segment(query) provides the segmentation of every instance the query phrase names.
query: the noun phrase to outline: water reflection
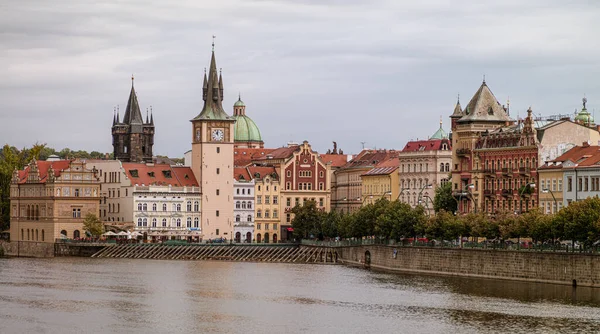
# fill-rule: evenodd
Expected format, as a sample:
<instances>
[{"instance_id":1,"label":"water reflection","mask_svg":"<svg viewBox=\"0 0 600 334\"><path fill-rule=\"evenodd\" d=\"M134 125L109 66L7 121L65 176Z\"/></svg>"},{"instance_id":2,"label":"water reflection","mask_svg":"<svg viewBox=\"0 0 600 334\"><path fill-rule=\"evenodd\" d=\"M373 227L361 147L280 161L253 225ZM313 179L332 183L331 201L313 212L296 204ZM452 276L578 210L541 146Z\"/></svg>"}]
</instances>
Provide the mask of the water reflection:
<instances>
[{"instance_id":1,"label":"water reflection","mask_svg":"<svg viewBox=\"0 0 600 334\"><path fill-rule=\"evenodd\" d=\"M420 333L441 332L473 333L506 331L535 333L584 331L591 332L600 327L600 289L582 288L573 289L567 286L451 277L390 274L340 266L216 262L58 258L54 259L0 259L0 325L2 333L45 332L51 333L112 332L239 332L343 332L354 333L399 331Z\"/></svg>"}]
</instances>

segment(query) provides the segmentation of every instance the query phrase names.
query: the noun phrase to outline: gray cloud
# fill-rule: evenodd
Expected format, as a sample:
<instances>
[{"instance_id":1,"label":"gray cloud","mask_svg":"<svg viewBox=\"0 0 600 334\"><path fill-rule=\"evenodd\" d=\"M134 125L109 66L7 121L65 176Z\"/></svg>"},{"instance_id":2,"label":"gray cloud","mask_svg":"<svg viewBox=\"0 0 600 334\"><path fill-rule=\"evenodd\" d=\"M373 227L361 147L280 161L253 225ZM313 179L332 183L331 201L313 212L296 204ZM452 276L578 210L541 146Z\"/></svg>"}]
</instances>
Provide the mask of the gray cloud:
<instances>
[{"instance_id":1,"label":"gray cloud","mask_svg":"<svg viewBox=\"0 0 600 334\"><path fill-rule=\"evenodd\" d=\"M114 105L125 107L132 72L142 109L152 106L157 127L155 153L179 156L190 147L190 120L200 112L202 74L210 59L211 35L217 34L216 56L225 80L225 104L228 112L240 91L248 113L259 126L267 146L278 147L289 141L309 140L318 151L325 151L334 139L347 152L357 152L365 140L370 147L401 148L410 138L424 138L436 131L441 115L446 126L458 93L464 106L479 86L483 73L496 97L503 103L510 97L513 116L531 106L537 114L572 113L585 92L591 109L600 108L599 67L600 47L594 42L600 27L598 5L585 1L505 1L488 5L473 1L315 1L179 1L174 4L162 1L13 1L0 4L0 132L2 141L21 147L39 141L60 148L112 151L110 129Z\"/></svg>"}]
</instances>

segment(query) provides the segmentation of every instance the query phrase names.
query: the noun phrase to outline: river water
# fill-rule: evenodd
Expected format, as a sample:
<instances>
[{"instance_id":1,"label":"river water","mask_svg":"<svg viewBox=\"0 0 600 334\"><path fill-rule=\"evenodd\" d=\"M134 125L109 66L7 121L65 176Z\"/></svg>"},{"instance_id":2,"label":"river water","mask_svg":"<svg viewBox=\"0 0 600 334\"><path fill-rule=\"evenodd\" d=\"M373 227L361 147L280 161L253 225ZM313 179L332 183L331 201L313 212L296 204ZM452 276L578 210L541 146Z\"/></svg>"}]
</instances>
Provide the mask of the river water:
<instances>
[{"instance_id":1,"label":"river water","mask_svg":"<svg viewBox=\"0 0 600 334\"><path fill-rule=\"evenodd\" d=\"M479 279L392 274L334 265L283 264L75 258L35 259L14 258L0 260L0 333L192 333L273 333L313 332L319 333L544 333L600 332L600 289Z\"/></svg>"}]
</instances>

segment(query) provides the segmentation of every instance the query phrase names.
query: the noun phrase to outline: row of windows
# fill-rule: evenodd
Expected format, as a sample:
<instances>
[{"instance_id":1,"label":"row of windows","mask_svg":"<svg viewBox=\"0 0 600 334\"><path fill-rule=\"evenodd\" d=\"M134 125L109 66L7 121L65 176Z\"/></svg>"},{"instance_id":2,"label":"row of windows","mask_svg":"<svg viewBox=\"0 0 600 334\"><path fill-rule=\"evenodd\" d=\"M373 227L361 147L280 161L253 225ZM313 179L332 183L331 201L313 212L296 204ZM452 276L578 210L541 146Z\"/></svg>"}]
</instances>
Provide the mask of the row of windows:
<instances>
[{"instance_id":1,"label":"row of windows","mask_svg":"<svg viewBox=\"0 0 600 334\"><path fill-rule=\"evenodd\" d=\"M138 203L137 208L138 211L148 211L148 204L146 203ZM182 207L183 206L179 203L173 203L172 206L172 211L181 211ZM193 204L193 211L195 212L199 212L199 201L194 201ZM186 211L188 212L192 212L192 203L193 202L189 201L186 204ZM157 203L153 203L152 202L151 211L157 211L158 206ZM168 207L166 203L162 203L162 211L167 211Z\"/></svg>"},{"instance_id":2,"label":"row of windows","mask_svg":"<svg viewBox=\"0 0 600 334\"><path fill-rule=\"evenodd\" d=\"M409 173L414 172L412 173L423 172L428 172L428 165L426 162L425 164L421 163L417 164L413 164L402 164L401 167L401 171L402 173L406 172ZM426 170L423 170L423 166L424 168ZM406 165L406 169L405 171L405 167Z\"/></svg>"},{"instance_id":3,"label":"row of windows","mask_svg":"<svg viewBox=\"0 0 600 334\"><path fill-rule=\"evenodd\" d=\"M109 198L116 197L120 197L120 188L109 188L108 191ZM125 197L129 196L128 195L128 189L125 189Z\"/></svg>"},{"instance_id":4,"label":"row of windows","mask_svg":"<svg viewBox=\"0 0 600 334\"><path fill-rule=\"evenodd\" d=\"M260 185L258 185L258 191L261 191L262 186ZM269 187L270 189L269 185L264 186L266 187L266 191L269 191ZM272 190L277 191L277 186L273 186L274 189Z\"/></svg>"},{"instance_id":5,"label":"row of windows","mask_svg":"<svg viewBox=\"0 0 600 334\"><path fill-rule=\"evenodd\" d=\"M252 209L252 203L251 201L245 202L247 201L236 201L235 207L237 208L235 209ZM273 198L276 199L276 197Z\"/></svg>"},{"instance_id":6,"label":"row of windows","mask_svg":"<svg viewBox=\"0 0 600 334\"><path fill-rule=\"evenodd\" d=\"M41 231L41 240L40 239L40 234L38 229L32 230L34 229L26 229L27 235L27 239L25 239L25 230L21 228L21 240L26 240L37 241L45 241L45 231L43 228Z\"/></svg>"},{"instance_id":7,"label":"row of windows","mask_svg":"<svg viewBox=\"0 0 600 334\"><path fill-rule=\"evenodd\" d=\"M363 192L366 194L373 194L382 193L386 192L391 191L391 185L389 184L383 184L381 185L364 185L363 188Z\"/></svg>"},{"instance_id":8,"label":"row of windows","mask_svg":"<svg viewBox=\"0 0 600 334\"><path fill-rule=\"evenodd\" d=\"M429 184L429 183L428 179L411 179L413 180L410 179L406 180L401 180L401 188L404 189L420 189Z\"/></svg>"},{"instance_id":9,"label":"row of windows","mask_svg":"<svg viewBox=\"0 0 600 334\"><path fill-rule=\"evenodd\" d=\"M263 215L261 208L256 211L256 214L257 218L262 218L262 214ZM270 210L265 210L264 214L264 218L271 218ZM272 213L272 218L278 218L278 210L274 209Z\"/></svg>"},{"instance_id":10,"label":"row of windows","mask_svg":"<svg viewBox=\"0 0 600 334\"><path fill-rule=\"evenodd\" d=\"M241 215L236 215L235 220L236 218L236 222L241 222ZM249 222L252 222L252 215L247 215L247 220L245 221Z\"/></svg>"},{"instance_id":11,"label":"row of windows","mask_svg":"<svg viewBox=\"0 0 600 334\"><path fill-rule=\"evenodd\" d=\"M199 217L194 218L192 224L192 218L188 217L186 221L186 228L193 228L191 227L198 228L199 226ZM148 218L137 218L137 227L148 227ZM181 225L182 221L181 218L172 218L170 227L182 227ZM151 227L158 227L158 218L152 218L151 222L150 220ZM167 218L162 218L160 227L167 227Z\"/></svg>"},{"instance_id":12,"label":"row of windows","mask_svg":"<svg viewBox=\"0 0 600 334\"><path fill-rule=\"evenodd\" d=\"M27 205L27 215L26 213L27 220L39 220L40 214L40 210L39 205Z\"/></svg>"},{"instance_id":13,"label":"row of windows","mask_svg":"<svg viewBox=\"0 0 600 334\"><path fill-rule=\"evenodd\" d=\"M488 181L486 184L486 190L507 189L517 189L529 184L535 183L533 178L529 179L518 179L500 178L502 179L497 179L493 181ZM545 189L545 187L541 187L541 189ZM478 190L477 188L474 190Z\"/></svg>"},{"instance_id":14,"label":"row of windows","mask_svg":"<svg viewBox=\"0 0 600 334\"><path fill-rule=\"evenodd\" d=\"M291 207L291 198L287 197L286 200L286 207ZM319 198L318 203L320 207L323 207L324 205L324 198ZM300 198L296 196L294 204L296 206L300 205ZM309 198L304 198L302 199L302 203L303 203L309 200L309 199ZM311 201L312 200L315 201L315 198L310 198Z\"/></svg>"},{"instance_id":15,"label":"row of windows","mask_svg":"<svg viewBox=\"0 0 600 334\"><path fill-rule=\"evenodd\" d=\"M577 184L577 191L600 191L600 177L590 177L584 176L586 177L578 177ZM569 176L567 179L567 192L572 192L573 187L572 182L573 178Z\"/></svg>"},{"instance_id":16,"label":"row of windows","mask_svg":"<svg viewBox=\"0 0 600 334\"><path fill-rule=\"evenodd\" d=\"M540 204L545 213L549 214L552 213L556 213L561 210L563 206L563 202L556 202L553 200L549 200L551 201L540 201Z\"/></svg>"},{"instance_id":17,"label":"row of windows","mask_svg":"<svg viewBox=\"0 0 600 334\"><path fill-rule=\"evenodd\" d=\"M492 160L486 160L485 164L485 168L488 169L500 170L502 168L512 168L510 169L522 167L537 168L536 162L536 158L531 158L531 161L529 158L523 159L524 158L519 159L515 158L513 160L509 160L503 159L504 160L497 159L496 161Z\"/></svg>"},{"instance_id":18,"label":"row of windows","mask_svg":"<svg viewBox=\"0 0 600 334\"><path fill-rule=\"evenodd\" d=\"M241 190L241 194L244 195L251 195L251 189L247 189L243 188ZM238 189L240 188L236 189L236 194L239 195L240 195L240 189Z\"/></svg>"},{"instance_id":19,"label":"row of windows","mask_svg":"<svg viewBox=\"0 0 600 334\"><path fill-rule=\"evenodd\" d=\"M299 177L312 177L312 171L308 170L303 170L299 171ZM288 169L286 173L287 177L291 177L292 175L292 171ZM319 177L324 177L324 172L322 171L319 172Z\"/></svg>"},{"instance_id":20,"label":"row of windows","mask_svg":"<svg viewBox=\"0 0 600 334\"><path fill-rule=\"evenodd\" d=\"M499 210L508 211L513 211L513 210L521 212L527 211L531 208L535 208L535 199L530 200L485 200L485 210L488 212L495 212Z\"/></svg>"},{"instance_id":21,"label":"row of windows","mask_svg":"<svg viewBox=\"0 0 600 334\"><path fill-rule=\"evenodd\" d=\"M562 191L562 179L540 179L540 190L549 189L552 191Z\"/></svg>"},{"instance_id":22,"label":"row of windows","mask_svg":"<svg viewBox=\"0 0 600 334\"><path fill-rule=\"evenodd\" d=\"M298 190L313 190L312 183L299 183L298 186ZM319 182L318 186L318 190L322 191L323 189L324 191L324 184L323 182ZM292 183L290 182L286 182L286 190L291 190L292 188Z\"/></svg>"},{"instance_id":23,"label":"row of windows","mask_svg":"<svg viewBox=\"0 0 600 334\"><path fill-rule=\"evenodd\" d=\"M271 224L273 230L277 230L278 226L278 224L276 223L272 223L274 224ZM259 222L256 226L257 231L262 229L262 226ZM264 229L267 230L269 230L270 224L266 223L264 225Z\"/></svg>"},{"instance_id":24,"label":"row of windows","mask_svg":"<svg viewBox=\"0 0 600 334\"><path fill-rule=\"evenodd\" d=\"M116 213L120 212L120 203L116 203L116 211L115 208L115 203L108 203L109 213Z\"/></svg>"},{"instance_id":25,"label":"row of windows","mask_svg":"<svg viewBox=\"0 0 600 334\"><path fill-rule=\"evenodd\" d=\"M264 199L264 204L271 204L271 196L265 196ZM261 195L262 196L257 196L256 200L258 205L263 203L263 196ZM272 198L273 205L274 204L278 204L278 196L274 195ZM250 206L251 204L251 202L247 202L249 203ZM250 208L252 207L247 207Z\"/></svg>"}]
</instances>

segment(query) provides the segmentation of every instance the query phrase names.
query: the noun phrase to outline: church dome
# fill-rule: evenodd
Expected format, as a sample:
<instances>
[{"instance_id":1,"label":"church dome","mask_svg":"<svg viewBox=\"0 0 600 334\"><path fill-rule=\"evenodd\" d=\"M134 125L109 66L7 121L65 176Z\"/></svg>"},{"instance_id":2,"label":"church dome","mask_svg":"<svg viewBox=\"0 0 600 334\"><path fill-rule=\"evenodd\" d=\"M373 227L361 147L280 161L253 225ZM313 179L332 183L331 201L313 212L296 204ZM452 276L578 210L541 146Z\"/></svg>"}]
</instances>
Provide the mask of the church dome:
<instances>
[{"instance_id":1,"label":"church dome","mask_svg":"<svg viewBox=\"0 0 600 334\"><path fill-rule=\"evenodd\" d=\"M237 120L234 126L234 140L237 142L262 142L262 138L259 129L253 120L249 117L245 115L236 115L232 116Z\"/></svg>"},{"instance_id":2,"label":"church dome","mask_svg":"<svg viewBox=\"0 0 600 334\"><path fill-rule=\"evenodd\" d=\"M586 106L587 100L584 96L583 101L583 107L581 111L576 115L575 120L584 124L594 124L594 119L590 113L588 112Z\"/></svg>"},{"instance_id":3,"label":"church dome","mask_svg":"<svg viewBox=\"0 0 600 334\"><path fill-rule=\"evenodd\" d=\"M234 103L234 107L245 107L245 105L243 101L241 101L241 97L239 100Z\"/></svg>"}]
</instances>

